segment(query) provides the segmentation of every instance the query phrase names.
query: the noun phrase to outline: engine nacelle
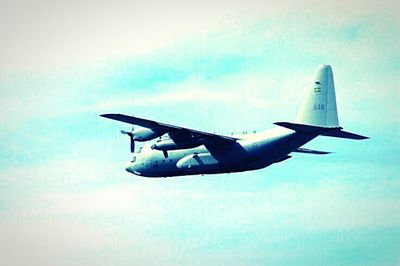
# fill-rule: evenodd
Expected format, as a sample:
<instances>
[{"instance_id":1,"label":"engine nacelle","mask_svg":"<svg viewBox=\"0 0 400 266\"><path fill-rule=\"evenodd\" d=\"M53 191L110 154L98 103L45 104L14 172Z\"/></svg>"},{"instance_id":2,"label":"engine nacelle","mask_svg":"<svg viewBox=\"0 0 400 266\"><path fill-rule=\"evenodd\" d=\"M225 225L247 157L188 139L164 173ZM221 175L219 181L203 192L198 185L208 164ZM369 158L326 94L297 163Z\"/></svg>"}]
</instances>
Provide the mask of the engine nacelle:
<instances>
[{"instance_id":1,"label":"engine nacelle","mask_svg":"<svg viewBox=\"0 0 400 266\"><path fill-rule=\"evenodd\" d=\"M199 146L203 144L198 141L193 140L185 142L180 142L176 143L171 139L168 140L163 140L159 141L151 146L152 149L164 151L173 150L185 149L194 148Z\"/></svg>"},{"instance_id":2,"label":"engine nacelle","mask_svg":"<svg viewBox=\"0 0 400 266\"><path fill-rule=\"evenodd\" d=\"M216 169L220 167L220 164L218 160L213 156L209 153L202 153L200 154L191 154L186 156L178 161L176 165L179 169L192 170L200 170L204 171Z\"/></svg>"},{"instance_id":3,"label":"engine nacelle","mask_svg":"<svg viewBox=\"0 0 400 266\"><path fill-rule=\"evenodd\" d=\"M156 138L159 137L165 133L166 132L162 132L155 130L147 128L139 128L141 129L137 129L132 132L134 141L140 141L138 142L148 141Z\"/></svg>"}]
</instances>

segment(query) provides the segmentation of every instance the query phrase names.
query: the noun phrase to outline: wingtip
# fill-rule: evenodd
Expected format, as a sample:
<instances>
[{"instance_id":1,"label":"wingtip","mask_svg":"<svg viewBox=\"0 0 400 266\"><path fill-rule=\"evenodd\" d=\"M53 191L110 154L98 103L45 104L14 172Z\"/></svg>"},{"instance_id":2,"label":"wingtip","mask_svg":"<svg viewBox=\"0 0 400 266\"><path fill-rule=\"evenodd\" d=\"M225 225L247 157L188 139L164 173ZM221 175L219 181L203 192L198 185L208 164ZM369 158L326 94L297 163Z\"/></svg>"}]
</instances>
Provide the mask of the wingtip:
<instances>
[{"instance_id":1,"label":"wingtip","mask_svg":"<svg viewBox=\"0 0 400 266\"><path fill-rule=\"evenodd\" d=\"M100 114L99 116L106 118L111 118L116 115L118 114L108 113L106 114Z\"/></svg>"},{"instance_id":2,"label":"wingtip","mask_svg":"<svg viewBox=\"0 0 400 266\"><path fill-rule=\"evenodd\" d=\"M352 139L359 140L366 140L371 138L368 137L359 135L360 136L358 136L355 138Z\"/></svg>"},{"instance_id":3,"label":"wingtip","mask_svg":"<svg viewBox=\"0 0 400 266\"><path fill-rule=\"evenodd\" d=\"M371 138L366 136L360 135L355 134L356 136L357 137L353 139L360 140L364 140L369 139Z\"/></svg>"}]
</instances>

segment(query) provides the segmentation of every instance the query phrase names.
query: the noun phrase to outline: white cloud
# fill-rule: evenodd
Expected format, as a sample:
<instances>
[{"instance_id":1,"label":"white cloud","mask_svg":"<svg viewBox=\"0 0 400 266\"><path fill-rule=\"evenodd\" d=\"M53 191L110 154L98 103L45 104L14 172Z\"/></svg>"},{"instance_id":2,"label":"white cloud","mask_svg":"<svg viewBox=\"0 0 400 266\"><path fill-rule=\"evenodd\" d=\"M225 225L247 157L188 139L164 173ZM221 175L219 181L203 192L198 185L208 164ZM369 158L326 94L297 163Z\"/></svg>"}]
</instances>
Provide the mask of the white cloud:
<instances>
[{"instance_id":1,"label":"white cloud","mask_svg":"<svg viewBox=\"0 0 400 266\"><path fill-rule=\"evenodd\" d=\"M199 210L205 211L208 217L192 217L207 226L220 227L223 223L227 228L240 226L256 219L269 223L270 227L282 226L299 228L312 231L347 229L378 226L383 227L397 226L400 220L400 201L391 194L381 197L380 191L396 191L400 186L398 180L391 180L371 182L360 179L358 183L352 183L344 178L334 178L330 181L322 179L317 182L315 186L304 185L300 183L284 183L271 187L267 187L261 192L229 191L216 193L214 189L200 188L196 183L206 185L206 181L200 182L193 178L149 179L125 175L119 179L117 170L104 161L93 162L91 167L86 161L84 165L87 169L79 167L83 161L79 158L74 160L59 160L51 164L32 168L32 170L22 169L21 174L17 174L19 169L10 172L2 177L1 182L10 186L32 186L39 183L41 188L33 194L19 195L5 201L9 205L8 209L2 211L3 217L13 217L17 219L27 219L48 217L49 219L71 217L78 219L85 217L109 217L116 220L119 215L135 217L135 224L142 226L148 223L153 226L163 223L172 223L177 219L192 220L185 211L196 205ZM206 209L197 203L203 199L217 204ZM227 181L228 176L209 176L208 182L218 178ZM87 180L99 180L98 185L88 184ZM225 213L223 218L218 215L222 207ZM229 182L242 182L238 176ZM170 216L172 208L176 209L174 216ZM237 209L230 207L237 204L241 206ZM323 168L329 172L329 166ZM108 179L116 180L110 183ZM7 181L4 176L9 176Z\"/></svg>"},{"instance_id":2,"label":"white cloud","mask_svg":"<svg viewBox=\"0 0 400 266\"><path fill-rule=\"evenodd\" d=\"M75 2L56 5L43 1L33 5L22 1L0 8L4 14L2 25L16 25L12 28L4 26L0 28L8 37L0 53L4 53L0 66L8 81L7 72L29 68L36 74L41 67L48 70L43 77L36 75L17 84L2 82L2 113L1 122L9 129L28 119L45 118L88 111L96 112L132 106L139 107L189 101L211 101L217 103L248 105L255 109L272 108L274 113L287 108L293 117L299 105L296 100L304 95L301 91L308 86L307 81L312 73L293 74L293 67L282 76L282 69L286 64L284 60L301 60L319 53L320 63L332 63L339 80L339 95L345 95L349 99L359 99L376 95L376 86L385 86L385 92L377 97L397 96L392 78L370 78L364 82L359 79L371 74L371 69L366 69L357 76L352 74L359 68L375 64L374 68L397 55L398 31L393 25L398 19L398 15L393 13L390 7L397 4L390 1L378 4L373 1L326 3L287 1L272 4L260 1L245 4L241 2L195 3L158 4L154 5L135 2L109 3ZM194 75L169 86L161 83L162 93L133 93L104 94L102 75L107 75L102 66L119 62L116 58L135 60L135 56L162 65L172 57L178 70L184 71L185 65L199 52L205 59L210 51L226 57L237 54L263 58L263 64L213 82L207 82ZM361 24L360 31L351 43L341 35L348 27L356 27ZM270 62L268 57L262 54L269 52L274 53L283 58L277 69L272 69L277 59ZM53 78L50 70L56 66L74 64L73 70L58 69ZM354 111L350 108L356 119L363 118L360 108ZM73 77L62 77L65 72L72 73ZM15 14L20 14L21 19L16 22ZM340 84L341 79L352 85ZM318 19L319 14L324 14L322 21ZM259 72L263 69L274 74Z\"/></svg>"},{"instance_id":3,"label":"white cloud","mask_svg":"<svg viewBox=\"0 0 400 266\"><path fill-rule=\"evenodd\" d=\"M122 112L123 110L138 111L144 111L140 108L151 108L161 111L168 110L168 113L175 113L176 118L183 118L178 113L180 110L178 104L190 104L194 109L206 106L209 108L217 108L221 111L221 117L215 120L223 121L222 114L242 115L251 113L251 119L255 121L265 121L265 126L269 126L267 122L272 122L285 116L290 117L294 117L301 103L298 99L302 99L307 90L308 79L306 74L300 75L292 74L289 80L275 73L259 73L262 71L249 71L236 75L228 76L214 80L207 80L196 78L190 78L181 82L177 82L172 84L160 84L158 92L139 92L124 93L110 97L98 102L93 105L77 109L76 112L98 112L102 113L117 112ZM174 106L173 110L170 109ZM191 111L195 114L194 110ZM188 119L191 120L189 115Z\"/></svg>"},{"instance_id":4,"label":"white cloud","mask_svg":"<svg viewBox=\"0 0 400 266\"><path fill-rule=\"evenodd\" d=\"M96 253L100 253L106 248L112 247L113 243L112 236L78 222L61 220L21 220L12 218L0 221L0 233L2 236L0 242L0 264L6 265L73 265L76 258L82 255L76 252L86 252L86 255L92 255Z\"/></svg>"},{"instance_id":5,"label":"white cloud","mask_svg":"<svg viewBox=\"0 0 400 266\"><path fill-rule=\"evenodd\" d=\"M193 34L197 35L202 32L208 32L214 28L224 16L223 9L203 8L203 4L180 2L182 3L156 3L132 1L106 2L81 1L59 2L55 4L50 1L39 1L34 4L28 1L17 1L12 3L4 3L1 7L2 36L5 36L1 53L3 58L0 69L5 70L41 68L48 68L68 64L73 64L119 56L144 54L186 39Z\"/></svg>"},{"instance_id":6,"label":"white cloud","mask_svg":"<svg viewBox=\"0 0 400 266\"><path fill-rule=\"evenodd\" d=\"M341 25L355 21L361 16L374 16L380 13L398 17L395 12L397 1L387 1L376 3L376 1L338 1L326 3L311 1L280 1L275 3L262 1L201 1L195 2L177 1L166 3L161 2L117 1L102 2L86 1L53 2L44 0L35 2L23 1L3 2L0 7L0 32L3 37L0 68L2 73L12 70L49 69L61 66L124 56L146 54L190 39L225 30L234 31L240 30L242 26L264 18L271 18L279 29L280 19L302 20L304 16L313 23L328 23L334 25ZM282 29L287 32L290 28Z\"/></svg>"},{"instance_id":7,"label":"white cloud","mask_svg":"<svg viewBox=\"0 0 400 266\"><path fill-rule=\"evenodd\" d=\"M306 182L279 182L272 186L265 180L265 171L252 172L250 180L249 173L203 177L191 177L163 179L146 179L123 174L105 160L85 161L80 158L59 158L47 164L10 170L2 173L0 181L2 186L13 187L13 191L2 191L3 208L0 212L1 237L0 246L4 247L2 258L5 262L22 265L29 261L46 265L54 264L58 259L68 266L71 256L77 262L98 263L98 258L95 254L103 253L105 261L113 261L117 265L125 265L130 261L149 265L177 261L183 251L192 256L195 251L226 240L224 235L234 231L236 236L245 233L252 237L273 237L269 241L282 241L275 234L284 233L288 238L293 230L308 234L342 230L357 230L365 228L384 228L398 227L400 219L400 202L397 197L399 185L398 180L349 182L346 177L340 178L329 175L329 180L318 178L312 186ZM256 191L244 189L247 182L253 182L252 187L258 187ZM156 254L161 250L166 251L150 262L148 257ZM24 258L17 255L21 250L29 250ZM95 185L87 181L100 180Z\"/></svg>"},{"instance_id":8,"label":"white cloud","mask_svg":"<svg viewBox=\"0 0 400 266\"><path fill-rule=\"evenodd\" d=\"M103 220L93 221L89 219L74 220L68 219L46 219L20 220L7 219L0 221L0 232L2 236L0 240L0 263L6 265L14 265L18 266L27 265L63 265L160 265L178 256L179 252L174 247L166 245L156 239L147 232L139 228L133 232L129 224L120 223L121 228L115 232L115 221L111 221L111 224Z\"/></svg>"}]
</instances>

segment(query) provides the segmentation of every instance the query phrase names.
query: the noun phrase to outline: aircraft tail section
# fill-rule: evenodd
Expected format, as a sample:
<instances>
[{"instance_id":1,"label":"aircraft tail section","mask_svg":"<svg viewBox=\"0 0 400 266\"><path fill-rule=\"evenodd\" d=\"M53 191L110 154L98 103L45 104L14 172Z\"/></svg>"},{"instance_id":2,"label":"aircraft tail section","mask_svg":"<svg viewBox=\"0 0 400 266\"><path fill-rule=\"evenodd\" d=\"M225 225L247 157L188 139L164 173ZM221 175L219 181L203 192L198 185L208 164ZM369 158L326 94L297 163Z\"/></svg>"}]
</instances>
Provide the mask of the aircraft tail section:
<instances>
[{"instance_id":1,"label":"aircraft tail section","mask_svg":"<svg viewBox=\"0 0 400 266\"><path fill-rule=\"evenodd\" d=\"M313 126L333 128L339 127L337 108L336 102L335 91L332 69L330 65L320 65L317 71L311 87L296 118L296 123Z\"/></svg>"},{"instance_id":2,"label":"aircraft tail section","mask_svg":"<svg viewBox=\"0 0 400 266\"><path fill-rule=\"evenodd\" d=\"M295 123L285 122L276 122L275 124L299 132L316 136L320 135L324 136L359 140L369 138L364 136L344 131L342 129L339 125L335 91L332 69L330 65L321 65L317 70L312 86L309 90L307 96L304 101L298 114Z\"/></svg>"}]
</instances>

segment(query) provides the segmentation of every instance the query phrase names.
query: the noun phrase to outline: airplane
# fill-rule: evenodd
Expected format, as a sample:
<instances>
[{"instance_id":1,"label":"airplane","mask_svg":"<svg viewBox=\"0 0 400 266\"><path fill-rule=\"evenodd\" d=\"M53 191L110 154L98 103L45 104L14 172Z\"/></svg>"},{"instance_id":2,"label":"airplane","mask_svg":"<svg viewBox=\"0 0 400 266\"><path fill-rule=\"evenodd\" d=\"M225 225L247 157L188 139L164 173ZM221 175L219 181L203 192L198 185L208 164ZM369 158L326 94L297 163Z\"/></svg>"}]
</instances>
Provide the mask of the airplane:
<instances>
[{"instance_id":1,"label":"airplane","mask_svg":"<svg viewBox=\"0 0 400 266\"><path fill-rule=\"evenodd\" d=\"M291 158L291 153L303 153L320 155L329 154L329 152L307 149L302 146L318 136L323 136L358 140L369 139L367 137L345 131L339 126L333 76L331 65L321 65L317 70L314 81L302 105L295 122L275 122L276 128L257 133L229 136L205 132L137 117L112 113L99 116L142 127L129 132L120 131L130 137L132 159L126 167L126 171L142 177L168 177L179 176L230 173L261 169L276 163L282 162ZM135 142L145 142L157 139L144 145L135 153Z\"/></svg>"}]
</instances>

